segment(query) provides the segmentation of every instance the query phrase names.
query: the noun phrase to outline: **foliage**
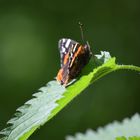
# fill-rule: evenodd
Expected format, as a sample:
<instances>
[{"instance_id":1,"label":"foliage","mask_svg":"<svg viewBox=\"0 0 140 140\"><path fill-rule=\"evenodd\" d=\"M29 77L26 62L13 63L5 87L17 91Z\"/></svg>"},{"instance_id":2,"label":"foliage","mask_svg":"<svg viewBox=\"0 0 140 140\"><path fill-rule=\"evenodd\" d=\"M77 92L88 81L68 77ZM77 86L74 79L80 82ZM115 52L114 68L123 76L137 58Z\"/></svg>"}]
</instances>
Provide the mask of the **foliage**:
<instances>
[{"instance_id":1,"label":"foliage","mask_svg":"<svg viewBox=\"0 0 140 140\"><path fill-rule=\"evenodd\" d=\"M38 93L33 94L34 98L28 101L21 107L17 109L17 111L12 119L8 121L9 126L0 132L0 133L5 136L0 140L26 140L34 131L53 117L75 97L79 94L92 83L103 76L113 71L121 69L128 69L133 70L140 71L140 68L135 66L129 65L117 65L115 62L115 58L110 56L111 55L107 52L101 52L101 55L95 55L95 56L84 69L80 76L77 78L76 82L75 82L66 88L58 83L58 82L54 80L49 82L47 85L39 89Z\"/></svg>"},{"instance_id":2,"label":"foliage","mask_svg":"<svg viewBox=\"0 0 140 140\"><path fill-rule=\"evenodd\" d=\"M116 140L140 140L140 115L139 114L135 114L131 119L125 118L127 119L124 119L122 123L116 121L111 124L109 124L102 128L101 127L96 130L98 131L88 130L85 134L79 133L78 133L73 137L74 136L69 136L65 139L68 140L115 140L116 137ZM139 136L139 137L135 137L138 136Z\"/></svg>"}]
</instances>

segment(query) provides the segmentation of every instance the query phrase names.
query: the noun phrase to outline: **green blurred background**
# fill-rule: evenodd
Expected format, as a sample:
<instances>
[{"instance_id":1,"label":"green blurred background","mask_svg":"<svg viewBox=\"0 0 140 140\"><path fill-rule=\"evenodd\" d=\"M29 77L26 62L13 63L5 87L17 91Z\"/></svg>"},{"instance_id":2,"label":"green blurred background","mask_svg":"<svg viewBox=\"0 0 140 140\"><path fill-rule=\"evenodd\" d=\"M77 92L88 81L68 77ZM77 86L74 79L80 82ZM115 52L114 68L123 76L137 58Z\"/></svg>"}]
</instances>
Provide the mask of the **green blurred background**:
<instances>
[{"instance_id":1,"label":"green blurred background","mask_svg":"<svg viewBox=\"0 0 140 140\"><path fill-rule=\"evenodd\" d=\"M81 40L79 27L77 23L80 21L84 24L85 35L95 53L98 53L102 50L110 51L112 56L116 56L119 64L132 64L140 66L140 0L105 0L88 0L84 1L76 0L67 1L63 0L56 1L46 0L34 1L36 0L1 0L0 3L0 129L4 128L6 123L12 116L15 112L16 108L20 106L29 99L30 99L32 94L36 92L38 88L45 85L49 81L53 79L56 75L60 66L59 62L58 39L65 37L70 38L80 42ZM31 140L63 140L67 134L74 135L77 131L84 132L88 128L96 129L98 126L102 126L114 120L121 120L125 117L129 117L136 112L140 112L140 76L138 73L130 71L118 71L107 76L101 79L89 87L79 96L66 107L55 117L29 138Z\"/></svg>"}]
</instances>

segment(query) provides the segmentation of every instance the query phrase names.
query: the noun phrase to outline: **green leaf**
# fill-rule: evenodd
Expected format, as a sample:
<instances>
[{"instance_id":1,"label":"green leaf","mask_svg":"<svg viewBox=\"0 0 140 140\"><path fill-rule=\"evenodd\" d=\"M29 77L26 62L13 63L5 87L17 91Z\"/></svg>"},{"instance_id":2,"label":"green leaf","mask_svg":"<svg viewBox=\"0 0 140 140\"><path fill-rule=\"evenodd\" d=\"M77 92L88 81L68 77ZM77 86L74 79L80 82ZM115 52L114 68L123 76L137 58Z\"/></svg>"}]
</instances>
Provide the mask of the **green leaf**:
<instances>
[{"instance_id":1,"label":"green leaf","mask_svg":"<svg viewBox=\"0 0 140 140\"><path fill-rule=\"evenodd\" d=\"M124 119L122 123L115 121L113 123L109 124L102 128L101 127L96 130L98 131L88 130L85 134L79 133L78 133L74 136L68 136L67 135L66 140L115 140L116 137L116 140L140 140L140 116L139 114L135 114L131 119L125 118L127 119Z\"/></svg>"},{"instance_id":2,"label":"green leaf","mask_svg":"<svg viewBox=\"0 0 140 140\"><path fill-rule=\"evenodd\" d=\"M75 97L79 94L92 83L103 76L113 71L121 69L128 69L133 70L140 71L140 68L135 66L129 65L117 65L115 62L115 58L110 56L111 55L107 52L101 52L101 55L95 55L95 56L84 69L80 76L77 79L77 81L66 88L65 87L60 85L57 81L51 81L45 86L39 89L38 93L33 94L34 98L26 102L22 107L18 108L14 118L7 122L10 126L0 132L0 133L5 136L0 140L26 140L34 131L53 117L64 107Z\"/></svg>"},{"instance_id":3,"label":"green leaf","mask_svg":"<svg viewBox=\"0 0 140 140\"><path fill-rule=\"evenodd\" d=\"M121 137L117 137L116 140L127 140L127 138L123 136Z\"/></svg>"},{"instance_id":4,"label":"green leaf","mask_svg":"<svg viewBox=\"0 0 140 140\"><path fill-rule=\"evenodd\" d=\"M139 137L135 136L131 137L129 137L129 140L140 140L140 135Z\"/></svg>"},{"instance_id":5,"label":"green leaf","mask_svg":"<svg viewBox=\"0 0 140 140\"><path fill-rule=\"evenodd\" d=\"M135 136L127 138L123 136L124 137L117 137L116 140L140 140L140 137Z\"/></svg>"}]
</instances>

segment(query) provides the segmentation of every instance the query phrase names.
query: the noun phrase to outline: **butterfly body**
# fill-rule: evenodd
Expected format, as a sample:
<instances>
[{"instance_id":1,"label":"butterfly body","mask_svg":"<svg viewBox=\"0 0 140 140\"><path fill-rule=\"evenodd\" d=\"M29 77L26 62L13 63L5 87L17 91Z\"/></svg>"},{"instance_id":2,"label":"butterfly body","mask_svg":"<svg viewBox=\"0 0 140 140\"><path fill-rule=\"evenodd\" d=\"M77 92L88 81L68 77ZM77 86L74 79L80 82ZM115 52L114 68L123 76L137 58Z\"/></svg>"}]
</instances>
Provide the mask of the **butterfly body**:
<instances>
[{"instance_id":1,"label":"butterfly body","mask_svg":"<svg viewBox=\"0 0 140 140\"><path fill-rule=\"evenodd\" d=\"M61 67L58 73L56 78L58 82L60 82L62 85L67 86L70 81L77 77L83 68L89 61L91 57L92 53L91 54L90 46L88 44L82 45L77 42L70 39L61 39L59 42L59 47L61 59Z\"/></svg>"}]
</instances>

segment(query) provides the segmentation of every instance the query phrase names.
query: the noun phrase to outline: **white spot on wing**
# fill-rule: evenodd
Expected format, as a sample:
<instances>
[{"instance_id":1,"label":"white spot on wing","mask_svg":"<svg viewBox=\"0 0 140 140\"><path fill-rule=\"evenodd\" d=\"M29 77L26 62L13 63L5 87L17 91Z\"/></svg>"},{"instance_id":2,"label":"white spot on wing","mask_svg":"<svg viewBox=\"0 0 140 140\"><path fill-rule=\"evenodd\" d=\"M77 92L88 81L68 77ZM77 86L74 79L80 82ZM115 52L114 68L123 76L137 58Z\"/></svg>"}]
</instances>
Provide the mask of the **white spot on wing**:
<instances>
[{"instance_id":1,"label":"white spot on wing","mask_svg":"<svg viewBox=\"0 0 140 140\"><path fill-rule=\"evenodd\" d=\"M63 54L66 50L65 47L63 47L62 50Z\"/></svg>"},{"instance_id":2,"label":"white spot on wing","mask_svg":"<svg viewBox=\"0 0 140 140\"><path fill-rule=\"evenodd\" d=\"M71 41L71 39L68 39L65 45L66 48L68 48Z\"/></svg>"},{"instance_id":3,"label":"white spot on wing","mask_svg":"<svg viewBox=\"0 0 140 140\"><path fill-rule=\"evenodd\" d=\"M62 43L64 43L66 39L62 39Z\"/></svg>"},{"instance_id":4,"label":"white spot on wing","mask_svg":"<svg viewBox=\"0 0 140 140\"><path fill-rule=\"evenodd\" d=\"M73 52L75 52L77 45L77 43L76 43L73 49Z\"/></svg>"}]
</instances>

